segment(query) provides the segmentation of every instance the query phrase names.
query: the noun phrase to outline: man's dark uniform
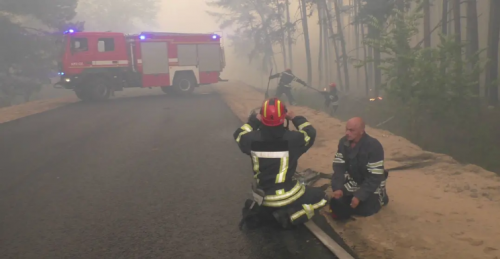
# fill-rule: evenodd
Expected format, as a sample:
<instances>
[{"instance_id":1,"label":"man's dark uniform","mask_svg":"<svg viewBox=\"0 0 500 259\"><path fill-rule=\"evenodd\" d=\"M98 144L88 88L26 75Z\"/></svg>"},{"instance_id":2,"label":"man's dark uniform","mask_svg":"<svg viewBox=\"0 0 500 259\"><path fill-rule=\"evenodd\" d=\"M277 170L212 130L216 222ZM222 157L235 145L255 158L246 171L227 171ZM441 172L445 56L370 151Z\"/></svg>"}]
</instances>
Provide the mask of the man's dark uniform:
<instances>
[{"instance_id":1,"label":"man's dark uniform","mask_svg":"<svg viewBox=\"0 0 500 259\"><path fill-rule=\"evenodd\" d=\"M336 87L334 87L330 86L330 90L326 99L325 100L325 106L327 109L327 111L332 117L336 111L337 110L339 105L338 100L339 102L338 91Z\"/></svg>"},{"instance_id":2,"label":"man's dark uniform","mask_svg":"<svg viewBox=\"0 0 500 259\"><path fill-rule=\"evenodd\" d=\"M338 145L338 149L333 162L333 167L334 173L332 177L332 191L343 190L343 197L339 199L332 198L330 204L333 215L340 219L348 219L351 215L368 216L375 214L389 201L386 190L386 181L389 173L384 169L384 151L381 142L365 133L355 147L351 149L350 142L346 137L341 138ZM350 204L353 197L357 197L360 201L359 205L354 209L351 208Z\"/></svg>"},{"instance_id":3,"label":"man's dark uniform","mask_svg":"<svg viewBox=\"0 0 500 259\"><path fill-rule=\"evenodd\" d=\"M291 92L291 86L290 84L295 81L303 85L303 86L307 86L307 84L303 81L295 76L290 69L288 69L283 72L275 74L269 77L269 79L272 79L280 77L280 78L276 92L276 96L274 97L280 98L283 93L286 95L290 104L295 104L295 101Z\"/></svg>"}]
</instances>

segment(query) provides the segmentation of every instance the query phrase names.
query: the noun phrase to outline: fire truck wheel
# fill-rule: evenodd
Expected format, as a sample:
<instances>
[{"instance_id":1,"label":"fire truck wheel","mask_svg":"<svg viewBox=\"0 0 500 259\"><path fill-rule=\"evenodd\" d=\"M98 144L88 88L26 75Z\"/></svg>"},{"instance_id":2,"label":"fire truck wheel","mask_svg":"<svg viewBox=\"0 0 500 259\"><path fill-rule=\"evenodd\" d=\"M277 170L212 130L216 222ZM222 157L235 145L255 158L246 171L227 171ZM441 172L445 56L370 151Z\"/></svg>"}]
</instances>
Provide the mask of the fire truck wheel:
<instances>
[{"instance_id":1,"label":"fire truck wheel","mask_svg":"<svg viewBox=\"0 0 500 259\"><path fill-rule=\"evenodd\" d=\"M110 95L110 89L109 89L107 80L106 80L102 78L95 78L89 81L87 86L91 96L92 100L96 101L109 99Z\"/></svg>"},{"instance_id":2,"label":"fire truck wheel","mask_svg":"<svg viewBox=\"0 0 500 259\"><path fill-rule=\"evenodd\" d=\"M196 79L194 75L191 71L188 71L184 72L178 72L175 76L173 81L173 85L176 93L181 94L189 94L193 92L195 87L196 87Z\"/></svg>"},{"instance_id":3,"label":"fire truck wheel","mask_svg":"<svg viewBox=\"0 0 500 259\"><path fill-rule=\"evenodd\" d=\"M89 101L91 100L90 93L89 95L88 91L85 91L81 89L75 89L75 93L78 98L83 101Z\"/></svg>"}]
</instances>

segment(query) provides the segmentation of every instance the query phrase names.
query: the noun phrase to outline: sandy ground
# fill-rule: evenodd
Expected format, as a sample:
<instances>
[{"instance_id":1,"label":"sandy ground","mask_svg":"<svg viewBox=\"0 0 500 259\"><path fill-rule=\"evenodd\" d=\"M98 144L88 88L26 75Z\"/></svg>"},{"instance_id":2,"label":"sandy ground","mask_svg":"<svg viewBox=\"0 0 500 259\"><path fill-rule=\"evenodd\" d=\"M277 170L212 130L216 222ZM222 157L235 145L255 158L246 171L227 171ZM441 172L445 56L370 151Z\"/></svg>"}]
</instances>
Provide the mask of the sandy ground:
<instances>
[{"instance_id":1,"label":"sandy ground","mask_svg":"<svg viewBox=\"0 0 500 259\"><path fill-rule=\"evenodd\" d=\"M65 97L63 98L59 98L33 101L26 103L0 108L0 123L4 123L24 117L47 111L65 105L79 101L76 97Z\"/></svg>"},{"instance_id":2,"label":"sandy ground","mask_svg":"<svg viewBox=\"0 0 500 259\"><path fill-rule=\"evenodd\" d=\"M385 149L386 169L411 162L426 161L432 164L420 169L391 172L388 182L389 205L376 215L368 218L359 218L346 224L341 224L331 221L333 227L362 258L399 258L403 259L418 258L453 258L458 259L485 258L500 258L500 177L475 165L462 165L446 155L427 152L403 138L384 131L367 127L367 133L380 140ZM304 107L289 107L299 114L303 115L317 128L318 136L315 146L300 159L300 169L310 168L327 173L332 173L331 165L338 141L344 134L344 123L323 113ZM242 120L246 119L252 109L260 106L264 95L245 85L219 84L215 89L220 92L230 107Z\"/></svg>"}]
</instances>

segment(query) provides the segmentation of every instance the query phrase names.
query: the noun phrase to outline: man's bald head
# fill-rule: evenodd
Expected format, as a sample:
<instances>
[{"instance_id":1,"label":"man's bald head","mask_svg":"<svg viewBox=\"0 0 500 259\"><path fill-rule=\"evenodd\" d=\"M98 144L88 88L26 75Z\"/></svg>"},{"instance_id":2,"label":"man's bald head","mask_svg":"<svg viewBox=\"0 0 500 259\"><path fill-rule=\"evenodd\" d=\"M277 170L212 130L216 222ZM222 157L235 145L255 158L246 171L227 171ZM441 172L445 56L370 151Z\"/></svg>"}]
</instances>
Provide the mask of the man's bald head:
<instances>
[{"instance_id":1,"label":"man's bald head","mask_svg":"<svg viewBox=\"0 0 500 259\"><path fill-rule=\"evenodd\" d=\"M362 118L358 117L352 117L354 118L349 119L346 124L346 136L349 141L352 141L357 142L360 140L363 135L365 131L365 124Z\"/></svg>"}]
</instances>

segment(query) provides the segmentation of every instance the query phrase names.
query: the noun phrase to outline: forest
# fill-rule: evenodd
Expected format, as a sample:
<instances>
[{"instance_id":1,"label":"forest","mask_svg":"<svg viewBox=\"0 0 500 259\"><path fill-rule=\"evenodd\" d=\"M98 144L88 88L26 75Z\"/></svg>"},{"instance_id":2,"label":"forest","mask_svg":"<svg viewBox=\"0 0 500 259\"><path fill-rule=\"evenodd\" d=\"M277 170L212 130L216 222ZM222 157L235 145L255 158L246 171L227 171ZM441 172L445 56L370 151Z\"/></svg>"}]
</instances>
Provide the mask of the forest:
<instances>
[{"instance_id":1,"label":"forest","mask_svg":"<svg viewBox=\"0 0 500 259\"><path fill-rule=\"evenodd\" d=\"M57 63L60 53L60 44L64 31L70 29L132 32L144 25L154 26L156 21L156 15L159 9L159 0L146 0L140 1L120 0L0 0L0 107L3 107L36 99L42 87L52 84L50 79L57 76Z\"/></svg>"},{"instance_id":2,"label":"forest","mask_svg":"<svg viewBox=\"0 0 500 259\"><path fill-rule=\"evenodd\" d=\"M312 86L320 90L326 88L330 82L336 82L341 91L340 107L335 116L344 120L353 116L363 116L370 126L384 129L408 139L426 150L448 154L465 163L474 163L493 171L500 172L499 148L500 142L497 132L500 127L500 113L498 109L498 56L500 29L500 0L247 0L211 0L209 4L213 9L209 12L218 22L222 29L229 29L233 32L229 36L234 52L245 58L265 76L269 74L270 69L277 71L290 68ZM313 91L298 86L294 89L300 104L323 110L323 97ZM297 69L302 63L304 72Z\"/></svg>"}]
</instances>

